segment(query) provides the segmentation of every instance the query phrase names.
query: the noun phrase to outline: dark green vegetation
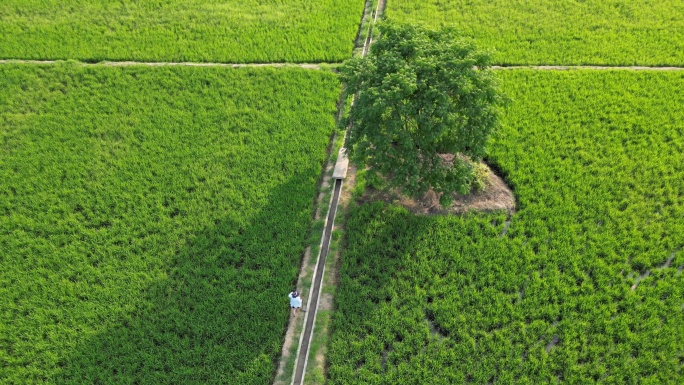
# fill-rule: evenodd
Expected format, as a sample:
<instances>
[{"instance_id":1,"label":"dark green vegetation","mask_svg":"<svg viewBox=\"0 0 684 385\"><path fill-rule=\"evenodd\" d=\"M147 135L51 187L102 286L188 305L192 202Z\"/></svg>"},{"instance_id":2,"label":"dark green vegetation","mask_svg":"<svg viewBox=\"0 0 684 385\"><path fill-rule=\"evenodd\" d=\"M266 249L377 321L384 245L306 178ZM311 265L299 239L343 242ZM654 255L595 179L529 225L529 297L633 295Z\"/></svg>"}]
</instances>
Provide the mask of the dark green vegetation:
<instances>
[{"instance_id":1,"label":"dark green vegetation","mask_svg":"<svg viewBox=\"0 0 684 385\"><path fill-rule=\"evenodd\" d=\"M0 306L0 383L267 384L271 379L289 315L286 295L296 279L310 223L316 186L334 122L335 103L340 91L337 77L329 72L293 69L253 69L44 66L0 65Z\"/></svg>"},{"instance_id":2,"label":"dark green vegetation","mask_svg":"<svg viewBox=\"0 0 684 385\"><path fill-rule=\"evenodd\" d=\"M559 64L574 65L583 64L606 65L684 65L684 2L677 0L589 0L579 1L533 0L516 1L506 0L430 0L393 0L388 2L386 13L389 17L402 21L416 21L434 25L453 25L468 36L476 37L480 46L495 48L494 62L500 64Z\"/></svg>"},{"instance_id":3,"label":"dark green vegetation","mask_svg":"<svg viewBox=\"0 0 684 385\"><path fill-rule=\"evenodd\" d=\"M681 384L684 380L684 273L684 99L684 74L619 71L571 71L563 72L501 71L505 92L514 98L501 134L492 147L490 161L499 167L515 189L519 206L506 233L505 214L474 214L464 217L414 217L402 209L377 203L354 209L347 222L348 250L344 253L329 357L331 384L457 384L461 383L524 384L556 383L577 384Z\"/></svg>"},{"instance_id":4,"label":"dark green vegetation","mask_svg":"<svg viewBox=\"0 0 684 385\"><path fill-rule=\"evenodd\" d=\"M432 189L446 198L456 191L467 194L475 177L473 161L479 162L485 154L486 142L497 127L502 100L493 72L489 68L491 59L489 54L477 48L470 39L461 38L450 27L435 31L415 26L386 22L379 25L380 39L374 43L367 57L349 59L340 69L345 98L356 97L348 116L341 124L351 127L346 143L350 158L361 169L367 169L367 175L377 180L379 175L387 177L390 188L398 187L409 196L420 197ZM443 158L448 153L453 159L447 163ZM449 203L449 199L444 199L443 204Z\"/></svg>"},{"instance_id":5,"label":"dark green vegetation","mask_svg":"<svg viewBox=\"0 0 684 385\"><path fill-rule=\"evenodd\" d=\"M114 60L223 62L296 62L342 61L351 54L363 8L363 0L286 0L282 1L244 0L166 0L160 1L138 0L105 1L97 0L3 0L0 4L0 59L73 59L89 61Z\"/></svg>"}]
</instances>

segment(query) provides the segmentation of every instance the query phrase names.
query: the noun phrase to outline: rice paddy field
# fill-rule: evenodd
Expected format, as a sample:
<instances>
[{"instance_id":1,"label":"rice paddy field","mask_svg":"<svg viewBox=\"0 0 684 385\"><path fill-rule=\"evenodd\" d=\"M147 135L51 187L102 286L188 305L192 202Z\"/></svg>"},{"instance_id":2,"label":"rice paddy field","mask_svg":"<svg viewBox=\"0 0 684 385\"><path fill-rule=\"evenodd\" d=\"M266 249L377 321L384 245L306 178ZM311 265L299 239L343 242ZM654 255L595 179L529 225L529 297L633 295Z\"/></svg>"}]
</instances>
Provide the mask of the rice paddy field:
<instances>
[{"instance_id":1,"label":"rice paddy field","mask_svg":"<svg viewBox=\"0 0 684 385\"><path fill-rule=\"evenodd\" d=\"M328 355L330 384L555 384L681 384L684 380L684 153L684 75L680 72L506 70L498 72L512 102L504 119L504 127L491 146L489 160L514 188L519 206L507 225L507 213L472 214L462 217L416 217L399 208L378 202L353 208L346 224L347 246L342 261L333 336Z\"/></svg>"},{"instance_id":2,"label":"rice paddy field","mask_svg":"<svg viewBox=\"0 0 684 385\"><path fill-rule=\"evenodd\" d=\"M350 57L365 4L360 0L120 0L3 0L0 4L0 59L69 60L51 65L0 62L0 384L268 384L273 380L289 318L286 295L297 281L302 256L312 233L314 198L333 130L340 85L333 71L308 69L84 65L102 61L247 63L338 63ZM328 384L684 384L684 72L498 70L510 102L501 130L491 144L487 161L515 191L518 212L419 217L380 202L353 205L345 221L340 271L326 354ZM677 0L557 0L390 0L384 14L397 21L453 26L493 53L498 65L684 66L684 3ZM320 369L307 383L324 381Z\"/></svg>"},{"instance_id":3,"label":"rice paddy field","mask_svg":"<svg viewBox=\"0 0 684 385\"><path fill-rule=\"evenodd\" d=\"M387 2L386 15L396 20L422 23L434 26L452 25L465 35L474 37L482 47L495 49L494 62L504 65L607 65L684 66L684 2L677 0L598 0L568 1L545 0L393 0Z\"/></svg>"},{"instance_id":4,"label":"rice paddy field","mask_svg":"<svg viewBox=\"0 0 684 385\"><path fill-rule=\"evenodd\" d=\"M311 222L314 197L334 122L335 105L341 88L332 72L294 69L156 68L86 66L70 63L51 66L0 65L0 287L0 384L268 384L273 376L289 315L286 294L295 283Z\"/></svg>"},{"instance_id":5,"label":"rice paddy field","mask_svg":"<svg viewBox=\"0 0 684 385\"><path fill-rule=\"evenodd\" d=\"M84 61L120 60L143 61L230 62L237 63L260 62L336 62L350 57L363 10L364 0L322 0L313 2L304 0L265 1L261 0L126 0L116 1L82 0L3 0L0 4L0 59L72 59Z\"/></svg>"}]
</instances>

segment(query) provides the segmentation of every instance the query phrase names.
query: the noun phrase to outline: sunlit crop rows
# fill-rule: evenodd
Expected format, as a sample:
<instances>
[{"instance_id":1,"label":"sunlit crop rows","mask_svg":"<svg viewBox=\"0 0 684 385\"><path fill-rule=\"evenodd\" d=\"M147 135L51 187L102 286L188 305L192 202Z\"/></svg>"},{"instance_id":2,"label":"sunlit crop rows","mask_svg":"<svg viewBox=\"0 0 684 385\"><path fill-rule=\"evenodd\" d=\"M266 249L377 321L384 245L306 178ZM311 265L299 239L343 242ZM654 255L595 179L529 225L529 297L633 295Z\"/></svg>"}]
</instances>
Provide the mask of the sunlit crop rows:
<instances>
[{"instance_id":1,"label":"sunlit crop rows","mask_svg":"<svg viewBox=\"0 0 684 385\"><path fill-rule=\"evenodd\" d=\"M127 0L117 1L80 0L41 1L31 0L2 0L0 4L0 59L72 59L88 61L115 60L159 61L232 62L329 62L342 61L350 56L363 10L364 0L322 0L318 1L296 0L274 1L244 0L196 0L192 1L176 0L154 1Z\"/></svg>"},{"instance_id":2,"label":"sunlit crop rows","mask_svg":"<svg viewBox=\"0 0 684 385\"><path fill-rule=\"evenodd\" d=\"M309 228L316 186L333 126L339 83L331 72L291 69L253 69L109 67L5 65L0 66L0 329L0 384L75 383L186 384L193 383L268 384L273 374L289 314L286 295L295 281Z\"/></svg>"},{"instance_id":3,"label":"sunlit crop rows","mask_svg":"<svg viewBox=\"0 0 684 385\"><path fill-rule=\"evenodd\" d=\"M645 65L652 66L673 65L684 66L684 2L677 0L651 1L629 0L590 0L580 1L534 0L517 1L505 0L453 0L435 1L413 0L393 0L387 2L386 15L394 19L424 23L436 26L443 25L452 25L465 34L476 38L482 47L495 49L494 61L499 64L620 65Z\"/></svg>"},{"instance_id":4,"label":"sunlit crop rows","mask_svg":"<svg viewBox=\"0 0 684 385\"><path fill-rule=\"evenodd\" d=\"M463 217L414 217L403 210L378 203L354 209L347 223L348 244L341 270L329 371L332 384L453 384L457 383L528 384L551 383L584 384L681 384L684 334L684 115L684 73L670 73L566 71L562 72L502 71L504 88L513 100L504 120L504 128L491 147L490 162L498 167L515 190L519 208L504 235L506 214L480 214Z\"/></svg>"}]
</instances>

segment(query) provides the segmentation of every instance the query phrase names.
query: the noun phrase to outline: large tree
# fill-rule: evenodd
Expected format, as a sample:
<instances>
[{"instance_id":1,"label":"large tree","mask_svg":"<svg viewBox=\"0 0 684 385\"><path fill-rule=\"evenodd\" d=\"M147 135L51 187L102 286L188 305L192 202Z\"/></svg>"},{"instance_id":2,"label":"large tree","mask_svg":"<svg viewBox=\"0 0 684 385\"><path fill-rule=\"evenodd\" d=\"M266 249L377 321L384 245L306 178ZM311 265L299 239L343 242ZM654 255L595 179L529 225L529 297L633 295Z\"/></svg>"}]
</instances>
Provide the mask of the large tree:
<instances>
[{"instance_id":1,"label":"large tree","mask_svg":"<svg viewBox=\"0 0 684 385\"><path fill-rule=\"evenodd\" d=\"M452 192L468 193L474 178L474 164L485 155L487 140L497 127L503 97L498 90L496 80L490 68L490 53L477 48L472 40L462 37L453 29L432 30L416 26L386 22L379 25L380 39L374 44L366 57L348 60L339 68L347 96L355 94L355 100L344 123L350 126L346 144L351 161L367 169L371 176L383 176L389 183L389 187L397 187L410 196L419 197L431 189L443 194L442 204L448 202Z\"/></svg>"}]
</instances>

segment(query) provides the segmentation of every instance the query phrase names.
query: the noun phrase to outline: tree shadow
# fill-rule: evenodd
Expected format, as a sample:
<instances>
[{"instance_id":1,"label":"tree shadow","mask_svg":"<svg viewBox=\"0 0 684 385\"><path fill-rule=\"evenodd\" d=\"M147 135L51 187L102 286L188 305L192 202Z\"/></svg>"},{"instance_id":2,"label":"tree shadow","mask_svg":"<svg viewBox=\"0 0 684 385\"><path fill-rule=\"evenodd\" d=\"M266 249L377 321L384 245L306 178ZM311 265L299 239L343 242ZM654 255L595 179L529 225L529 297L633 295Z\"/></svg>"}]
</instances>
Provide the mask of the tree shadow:
<instances>
[{"instance_id":1,"label":"tree shadow","mask_svg":"<svg viewBox=\"0 0 684 385\"><path fill-rule=\"evenodd\" d=\"M218 220L192 235L180 249L167 269L165 278L142 290L142 297L134 300L133 310L114 322L115 326L85 339L59 363L61 367L55 378L57 383L80 384L268 384L272 379L280 353L289 317L287 294L296 281L313 212L313 186L308 210L302 207L303 185L311 185L310 173L302 172L268 193L268 202L248 225L229 220Z\"/></svg>"},{"instance_id":2,"label":"tree shadow","mask_svg":"<svg viewBox=\"0 0 684 385\"><path fill-rule=\"evenodd\" d=\"M484 383L509 369L518 357L516 351L498 351L483 365L478 358L500 343L506 331L501 330L511 315L511 301L519 284L516 280L505 280L506 272L515 269L518 251L507 239L498 238L504 223L492 223L498 214L472 214L447 218L439 217L413 216L404 208L374 201L356 209L347 219L347 243L342 259L339 288L336 292L336 310L327 365L333 383L465 383L470 377L473 382ZM503 266L496 266L500 256L509 254ZM508 360L499 366L489 365L503 357ZM473 322L479 317L486 318L486 322ZM491 317L498 311L502 317ZM496 258L489 260L490 254Z\"/></svg>"},{"instance_id":3,"label":"tree shadow","mask_svg":"<svg viewBox=\"0 0 684 385\"><path fill-rule=\"evenodd\" d=\"M427 218L415 218L403 207L389 205L377 201L363 204L347 214L344 252L341 258L339 285L341 289L336 291L336 307L339 311L333 318L332 329L352 330L361 325L372 327L373 316L383 304L390 304L401 296L397 291L396 281L406 266L406 260L417 253L420 243L415 240L427 232L431 221ZM421 303L418 308L421 312L425 305Z\"/></svg>"}]
</instances>

